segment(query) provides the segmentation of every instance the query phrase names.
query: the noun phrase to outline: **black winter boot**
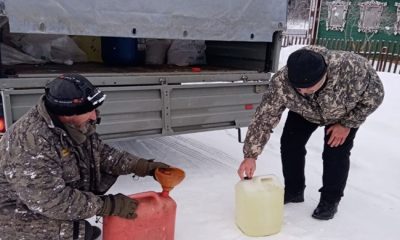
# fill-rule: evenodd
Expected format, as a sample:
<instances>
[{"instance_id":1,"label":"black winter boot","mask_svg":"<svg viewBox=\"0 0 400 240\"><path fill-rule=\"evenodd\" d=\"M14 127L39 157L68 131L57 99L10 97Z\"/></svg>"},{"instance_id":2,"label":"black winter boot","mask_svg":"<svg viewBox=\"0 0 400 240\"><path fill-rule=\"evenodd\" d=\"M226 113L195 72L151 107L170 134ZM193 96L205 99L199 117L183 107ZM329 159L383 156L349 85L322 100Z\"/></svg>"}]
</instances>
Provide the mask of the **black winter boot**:
<instances>
[{"instance_id":1,"label":"black winter boot","mask_svg":"<svg viewBox=\"0 0 400 240\"><path fill-rule=\"evenodd\" d=\"M92 226L88 221L85 221L85 240L95 240L100 237L101 233L101 229L100 228L96 226Z\"/></svg>"},{"instance_id":2,"label":"black winter boot","mask_svg":"<svg viewBox=\"0 0 400 240\"><path fill-rule=\"evenodd\" d=\"M323 200L321 200L318 205L316 209L314 211L312 215L312 217L320 220L327 220L332 219L337 211L339 201L334 202L330 202Z\"/></svg>"},{"instance_id":3,"label":"black winter boot","mask_svg":"<svg viewBox=\"0 0 400 240\"><path fill-rule=\"evenodd\" d=\"M96 226L92 226L92 232L93 230L92 235L92 239L95 240L101 235L101 230L100 228Z\"/></svg>"},{"instance_id":4,"label":"black winter boot","mask_svg":"<svg viewBox=\"0 0 400 240\"><path fill-rule=\"evenodd\" d=\"M294 193L292 193L285 191L284 196L284 204L291 203L297 203L304 202L304 192L302 191Z\"/></svg>"}]
</instances>

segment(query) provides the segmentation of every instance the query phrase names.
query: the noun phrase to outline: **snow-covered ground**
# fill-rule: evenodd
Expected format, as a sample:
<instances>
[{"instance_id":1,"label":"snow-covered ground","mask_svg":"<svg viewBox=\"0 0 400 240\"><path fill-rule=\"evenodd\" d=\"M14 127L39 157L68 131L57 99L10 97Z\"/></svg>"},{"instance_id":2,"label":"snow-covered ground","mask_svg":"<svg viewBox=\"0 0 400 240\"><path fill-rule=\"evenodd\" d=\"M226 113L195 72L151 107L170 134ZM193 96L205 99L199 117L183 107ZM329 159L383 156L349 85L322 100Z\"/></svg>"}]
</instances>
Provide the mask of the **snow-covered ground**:
<instances>
[{"instance_id":1,"label":"snow-covered ground","mask_svg":"<svg viewBox=\"0 0 400 240\"><path fill-rule=\"evenodd\" d=\"M314 220L311 215L319 200L318 190L321 186L323 131L322 127L314 133L307 146L308 152L306 166L306 179L305 203L284 205L284 223L280 233L267 237L261 237L256 239L286 240L373 240L377 239L392 240L400 239L400 149L399 145L400 123L400 74L379 73L384 83L386 94L383 104L361 127L356 138L351 159L351 167L345 195L339 206L339 210L334 219L327 221ZM186 170L186 179L170 193L178 204L175 234L175 240L225 240L254 239L244 235L236 226L234 220L234 186L239 180L236 171L242 159L242 144L238 143L236 130L224 130L177 136L117 142L113 145L146 158L153 158ZM282 182L279 141L285 117L283 117L258 161L256 175L276 174ZM134 180L130 176L122 176L109 192L129 194L146 191L159 191L161 186L150 177ZM301 46L295 46L282 49L281 66L285 63L288 54Z\"/></svg>"}]
</instances>

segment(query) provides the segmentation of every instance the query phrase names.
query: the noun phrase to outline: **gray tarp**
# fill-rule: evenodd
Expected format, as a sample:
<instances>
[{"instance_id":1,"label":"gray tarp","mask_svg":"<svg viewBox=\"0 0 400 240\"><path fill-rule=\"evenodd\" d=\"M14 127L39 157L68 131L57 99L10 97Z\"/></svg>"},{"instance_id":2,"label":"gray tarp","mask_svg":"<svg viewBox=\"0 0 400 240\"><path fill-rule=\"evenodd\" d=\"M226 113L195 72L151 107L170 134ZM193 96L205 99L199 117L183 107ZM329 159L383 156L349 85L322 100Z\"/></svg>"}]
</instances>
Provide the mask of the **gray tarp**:
<instances>
[{"instance_id":1,"label":"gray tarp","mask_svg":"<svg viewBox=\"0 0 400 240\"><path fill-rule=\"evenodd\" d=\"M243 41L271 41L273 33L278 30L285 30L286 24L287 0L281 0L139 0L3 0L5 4L5 14L9 17L10 32L31 33L43 33L77 35L110 36L148 38L184 39Z\"/></svg>"}]
</instances>

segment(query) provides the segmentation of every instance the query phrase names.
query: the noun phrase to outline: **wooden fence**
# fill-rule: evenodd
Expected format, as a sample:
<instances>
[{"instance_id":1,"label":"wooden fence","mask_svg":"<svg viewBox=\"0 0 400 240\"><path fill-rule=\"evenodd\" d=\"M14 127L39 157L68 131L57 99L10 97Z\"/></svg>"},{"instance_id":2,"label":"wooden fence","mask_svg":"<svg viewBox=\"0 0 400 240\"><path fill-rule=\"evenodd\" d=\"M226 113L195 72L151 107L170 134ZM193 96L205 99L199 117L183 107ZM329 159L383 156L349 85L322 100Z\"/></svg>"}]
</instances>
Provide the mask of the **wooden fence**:
<instances>
[{"instance_id":1,"label":"wooden fence","mask_svg":"<svg viewBox=\"0 0 400 240\"><path fill-rule=\"evenodd\" d=\"M309 45L311 41L310 42L310 38L302 36L290 35L284 35L282 41L282 47L285 47L293 45Z\"/></svg>"},{"instance_id":2,"label":"wooden fence","mask_svg":"<svg viewBox=\"0 0 400 240\"><path fill-rule=\"evenodd\" d=\"M382 41L378 40L368 41L355 41L339 39L332 39L322 38L317 40L317 45L325 46L329 49L333 50L337 50L350 51L361 55L367 58L377 71L384 72L395 73L400 74L400 42L394 41ZM290 38L290 36L284 36L283 38L282 45L283 47L291 45L307 45L310 41L306 38L297 38L299 37Z\"/></svg>"}]
</instances>

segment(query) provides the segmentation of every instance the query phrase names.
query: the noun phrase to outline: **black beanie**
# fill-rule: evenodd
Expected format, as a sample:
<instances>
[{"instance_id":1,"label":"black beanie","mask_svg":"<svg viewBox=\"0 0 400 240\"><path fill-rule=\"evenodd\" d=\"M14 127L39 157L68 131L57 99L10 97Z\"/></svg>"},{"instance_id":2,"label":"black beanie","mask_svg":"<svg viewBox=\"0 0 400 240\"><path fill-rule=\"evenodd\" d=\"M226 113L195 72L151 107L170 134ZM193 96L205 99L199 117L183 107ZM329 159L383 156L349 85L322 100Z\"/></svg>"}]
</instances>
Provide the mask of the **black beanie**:
<instances>
[{"instance_id":1,"label":"black beanie","mask_svg":"<svg viewBox=\"0 0 400 240\"><path fill-rule=\"evenodd\" d=\"M300 49L290 54L287 62L288 78L293 87L298 88L308 88L314 86L317 82L321 80L326 71L327 66L324 59L322 55L313 51L305 49Z\"/></svg>"},{"instance_id":2,"label":"black beanie","mask_svg":"<svg viewBox=\"0 0 400 240\"><path fill-rule=\"evenodd\" d=\"M45 105L47 110L55 115L68 116L84 114L93 110L100 106L104 102L106 95L97 88L96 88L84 77L78 74L64 74L47 83L45 87Z\"/></svg>"}]
</instances>

